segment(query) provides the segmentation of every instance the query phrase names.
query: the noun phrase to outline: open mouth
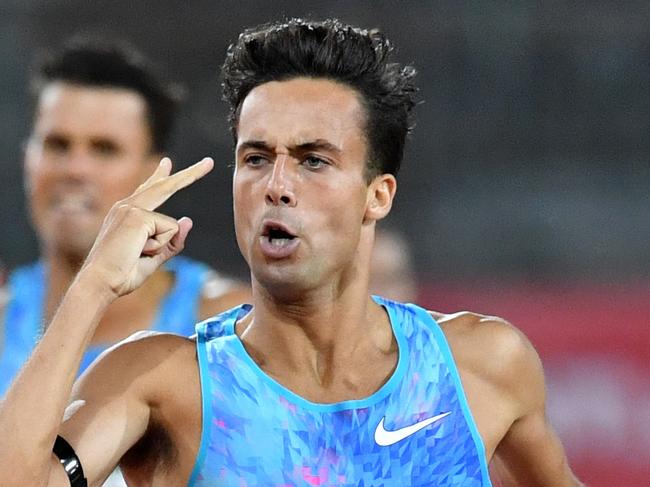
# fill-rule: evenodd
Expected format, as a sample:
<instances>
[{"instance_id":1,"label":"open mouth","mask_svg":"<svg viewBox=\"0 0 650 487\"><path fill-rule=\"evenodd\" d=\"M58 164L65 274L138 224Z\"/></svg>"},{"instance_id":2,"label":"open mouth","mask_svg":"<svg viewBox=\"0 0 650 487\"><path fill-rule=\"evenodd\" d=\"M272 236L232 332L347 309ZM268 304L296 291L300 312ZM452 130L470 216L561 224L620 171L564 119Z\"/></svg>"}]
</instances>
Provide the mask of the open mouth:
<instances>
[{"instance_id":1,"label":"open mouth","mask_svg":"<svg viewBox=\"0 0 650 487\"><path fill-rule=\"evenodd\" d=\"M69 191L54 195L49 202L52 209L63 212L87 212L96 210L96 206L94 203L92 198L85 193L73 192Z\"/></svg>"},{"instance_id":2,"label":"open mouth","mask_svg":"<svg viewBox=\"0 0 650 487\"><path fill-rule=\"evenodd\" d=\"M272 261L286 259L292 256L297 250L300 244L300 238L295 234L285 225L277 221L267 220L264 224L260 238L261 248L262 253L267 259L271 259Z\"/></svg>"},{"instance_id":3,"label":"open mouth","mask_svg":"<svg viewBox=\"0 0 650 487\"><path fill-rule=\"evenodd\" d=\"M272 246L281 247L288 244L296 238L288 229L281 225L273 223L268 223L270 224L265 224L264 229L262 235Z\"/></svg>"}]
</instances>

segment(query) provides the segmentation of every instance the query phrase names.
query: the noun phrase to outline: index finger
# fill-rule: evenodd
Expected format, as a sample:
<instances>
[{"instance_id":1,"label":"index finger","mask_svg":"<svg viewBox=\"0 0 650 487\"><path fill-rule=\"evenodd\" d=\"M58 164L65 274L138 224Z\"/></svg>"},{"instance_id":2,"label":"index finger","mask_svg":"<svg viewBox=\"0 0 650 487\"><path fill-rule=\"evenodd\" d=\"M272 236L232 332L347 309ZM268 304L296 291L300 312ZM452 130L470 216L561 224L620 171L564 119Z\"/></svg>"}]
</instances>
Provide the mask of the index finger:
<instances>
[{"instance_id":1,"label":"index finger","mask_svg":"<svg viewBox=\"0 0 650 487\"><path fill-rule=\"evenodd\" d=\"M148 181L142 186L129 198L131 203L138 207L149 210L154 210L178 191L190 185L210 172L214 166L213 158L207 157L200 161L176 173Z\"/></svg>"}]
</instances>

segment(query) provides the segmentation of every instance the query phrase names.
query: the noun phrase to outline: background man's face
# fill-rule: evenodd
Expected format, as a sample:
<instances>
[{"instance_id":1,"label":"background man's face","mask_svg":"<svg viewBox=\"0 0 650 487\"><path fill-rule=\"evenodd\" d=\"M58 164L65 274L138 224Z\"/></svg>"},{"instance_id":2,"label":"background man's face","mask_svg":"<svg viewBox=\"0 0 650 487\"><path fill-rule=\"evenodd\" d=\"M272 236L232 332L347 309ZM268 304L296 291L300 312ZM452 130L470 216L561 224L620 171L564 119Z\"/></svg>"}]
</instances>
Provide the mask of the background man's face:
<instances>
[{"instance_id":1,"label":"background man's face","mask_svg":"<svg viewBox=\"0 0 650 487\"><path fill-rule=\"evenodd\" d=\"M97 234L104 216L115 202L131 193L146 177L151 170L155 158L151 151L151 134L146 119L146 104L139 94L123 89L89 87L56 82L46 86L40 95L32 134L27 147L25 161L25 180L32 219L43 248L83 257L89 250Z\"/></svg>"},{"instance_id":2,"label":"background man's face","mask_svg":"<svg viewBox=\"0 0 650 487\"><path fill-rule=\"evenodd\" d=\"M255 88L243 101L238 126L237 160L233 183L235 222L239 247L250 266L255 280L275 289L292 289L299 291L313 288L337 275L341 285L355 274L356 257L367 205L368 187L364 175L367 153L366 137L363 132L364 114L356 93L351 89L328 80L298 78L293 80L266 83ZM290 239L272 237L264 226L269 220L281 224L293 235Z\"/></svg>"}]
</instances>

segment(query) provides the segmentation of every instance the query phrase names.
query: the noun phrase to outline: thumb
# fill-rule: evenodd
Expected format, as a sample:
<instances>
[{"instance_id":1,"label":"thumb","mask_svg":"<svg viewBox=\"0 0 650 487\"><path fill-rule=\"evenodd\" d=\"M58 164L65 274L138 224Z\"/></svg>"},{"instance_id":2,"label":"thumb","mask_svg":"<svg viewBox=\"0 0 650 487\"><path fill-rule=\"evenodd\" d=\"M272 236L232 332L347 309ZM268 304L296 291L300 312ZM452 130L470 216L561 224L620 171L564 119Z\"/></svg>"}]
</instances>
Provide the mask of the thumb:
<instances>
[{"instance_id":1,"label":"thumb","mask_svg":"<svg viewBox=\"0 0 650 487\"><path fill-rule=\"evenodd\" d=\"M181 251L182 251L185 245L186 238L193 226L193 221L188 217L183 217L178 220L178 231L171 239L168 244L168 249L172 254L170 255L175 255Z\"/></svg>"},{"instance_id":2,"label":"thumb","mask_svg":"<svg viewBox=\"0 0 650 487\"><path fill-rule=\"evenodd\" d=\"M168 246L181 230L181 224L176 219L154 213L151 215L154 217L151 221L152 227L150 230L150 235L144 245L142 251L142 255L153 256L159 253L169 252ZM187 222L183 221L183 231L182 240L187 236ZM172 245L171 252L179 245L179 252L183 248L182 241ZM191 220L189 225L191 228Z\"/></svg>"}]
</instances>

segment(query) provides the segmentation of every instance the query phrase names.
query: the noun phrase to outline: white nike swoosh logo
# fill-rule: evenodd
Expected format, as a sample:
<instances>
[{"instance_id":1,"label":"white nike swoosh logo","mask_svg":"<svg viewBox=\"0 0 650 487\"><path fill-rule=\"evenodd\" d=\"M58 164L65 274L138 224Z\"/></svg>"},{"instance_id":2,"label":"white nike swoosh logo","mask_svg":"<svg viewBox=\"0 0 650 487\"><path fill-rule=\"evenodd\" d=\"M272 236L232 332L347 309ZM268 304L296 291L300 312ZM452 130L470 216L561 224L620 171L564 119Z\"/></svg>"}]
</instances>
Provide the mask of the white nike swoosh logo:
<instances>
[{"instance_id":1,"label":"white nike swoosh logo","mask_svg":"<svg viewBox=\"0 0 650 487\"><path fill-rule=\"evenodd\" d=\"M387 431L384 427L384 423L385 417L381 419L375 430L374 438L376 443L380 446L388 446L396 443L419 431L451 414L451 411L425 419L409 426L392 431Z\"/></svg>"}]
</instances>

